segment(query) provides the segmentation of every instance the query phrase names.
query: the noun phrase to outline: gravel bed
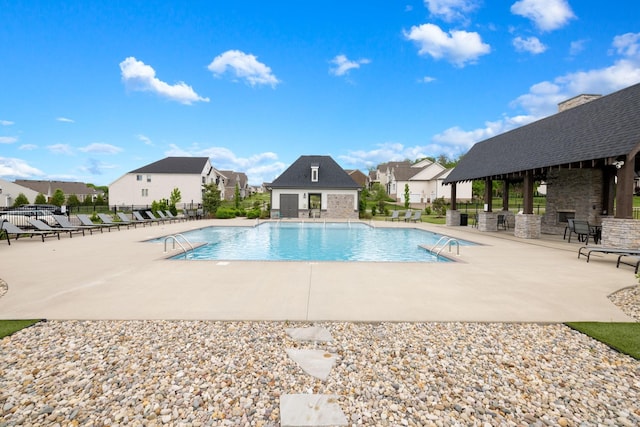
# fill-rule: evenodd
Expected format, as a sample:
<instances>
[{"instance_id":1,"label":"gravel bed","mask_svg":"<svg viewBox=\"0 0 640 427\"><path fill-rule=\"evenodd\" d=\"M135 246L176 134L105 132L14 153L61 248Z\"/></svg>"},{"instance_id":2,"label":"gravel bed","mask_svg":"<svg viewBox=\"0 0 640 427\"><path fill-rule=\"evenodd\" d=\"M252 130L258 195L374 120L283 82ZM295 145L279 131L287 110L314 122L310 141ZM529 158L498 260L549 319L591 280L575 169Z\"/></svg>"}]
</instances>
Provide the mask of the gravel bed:
<instances>
[{"instance_id":1,"label":"gravel bed","mask_svg":"<svg viewBox=\"0 0 640 427\"><path fill-rule=\"evenodd\" d=\"M285 335L285 328L311 326L305 323L269 322L157 321L48 321L28 328L0 341L0 426L70 425L95 426L279 426L279 395L299 393L335 394L351 426L548 426L640 426L640 363L561 324L452 323L355 323L333 322L313 324L329 329L334 342L317 346L338 355L337 362L326 382L308 376L286 356L285 348L315 348L313 343L296 342Z\"/></svg>"}]
</instances>

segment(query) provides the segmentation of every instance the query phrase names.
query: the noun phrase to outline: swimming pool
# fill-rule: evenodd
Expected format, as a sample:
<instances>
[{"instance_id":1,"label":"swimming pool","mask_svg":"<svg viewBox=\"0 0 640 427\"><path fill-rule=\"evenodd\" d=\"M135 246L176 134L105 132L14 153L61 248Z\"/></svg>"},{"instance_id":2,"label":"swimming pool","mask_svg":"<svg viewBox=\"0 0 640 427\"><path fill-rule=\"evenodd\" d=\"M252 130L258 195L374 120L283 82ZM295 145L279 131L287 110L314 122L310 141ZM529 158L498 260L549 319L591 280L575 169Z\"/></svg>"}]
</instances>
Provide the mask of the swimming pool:
<instances>
[{"instance_id":1,"label":"swimming pool","mask_svg":"<svg viewBox=\"0 0 640 427\"><path fill-rule=\"evenodd\" d=\"M344 223L266 222L256 226L246 227L209 227L182 233L189 242L206 242L206 244L188 252L186 258L190 260L235 260L268 261L356 261L379 262L446 262L450 260L445 257L434 255L420 246L432 247L443 235L414 228L375 228L363 223ZM459 241L460 246L474 244L470 242ZM172 258L176 259L185 259L185 255L181 254Z\"/></svg>"}]
</instances>

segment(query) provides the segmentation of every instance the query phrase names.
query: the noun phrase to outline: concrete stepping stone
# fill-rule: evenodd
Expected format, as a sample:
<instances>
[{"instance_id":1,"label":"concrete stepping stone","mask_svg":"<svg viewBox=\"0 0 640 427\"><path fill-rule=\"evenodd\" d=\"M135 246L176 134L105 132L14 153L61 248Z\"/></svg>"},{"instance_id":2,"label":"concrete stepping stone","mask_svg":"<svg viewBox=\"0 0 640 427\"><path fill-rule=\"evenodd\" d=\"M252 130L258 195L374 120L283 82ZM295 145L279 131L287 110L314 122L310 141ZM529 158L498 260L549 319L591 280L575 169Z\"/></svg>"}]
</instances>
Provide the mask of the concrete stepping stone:
<instances>
[{"instance_id":1,"label":"concrete stepping stone","mask_svg":"<svg viewBox=\"0 0 640 427\"><path fill-rule=\"evenodd\" d=\"M322 350L308 349L285 349L288 356L300 366L305 373L321 380L325 381L328 377L332 368L335 364L338 355Z\"/></svg>"},{"instance_id":2,"label":"concrete stepping stone","mask_svg":"<svg viewBox=\"0 0 640 427\"><path fill-rule=\"evenodd\" d=\"M284 394L280 396L280 407L281 427L309 427L332 426L344 426L348 425L347 419L338 404L336 395L300 394Z\"/></svg>"},{"instance_id":3,"label":"concrete stepping stone","mask_svg":"<svg viewBox=\"0 0 640 427\"><path fill-rule=\"evenodd\" d=\"M285 331L291 338L297 341L306 341L327 342L331 342L332 338L331 334L326 328L318 327L308 327L304 328L286 328Z\"/></svg>"}]
</instances>

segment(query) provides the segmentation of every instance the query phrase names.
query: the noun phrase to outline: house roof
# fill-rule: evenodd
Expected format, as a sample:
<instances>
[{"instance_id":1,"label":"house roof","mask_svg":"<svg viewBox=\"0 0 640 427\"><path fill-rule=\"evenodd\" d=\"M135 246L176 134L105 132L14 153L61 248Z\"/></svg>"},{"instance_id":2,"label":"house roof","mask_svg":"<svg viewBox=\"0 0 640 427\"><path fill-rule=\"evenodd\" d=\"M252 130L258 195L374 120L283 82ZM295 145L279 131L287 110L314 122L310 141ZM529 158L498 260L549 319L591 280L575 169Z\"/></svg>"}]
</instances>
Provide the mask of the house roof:
<instances>
[{"instance_id":1,"label":"house roof","mask_svg":"<svg viewBox=\"0 0 640 427\"><path fill-rule=\"evenodd\" d=\"M176 174L201 174L205 168L205 166L209 161L209 157L167 157L163 159L149 164L134 170L128 173L153 173Z\"/></svg>"},{"instance_id":2,"label":"house roof","mask_svg":"<svg viewBox=\"0 0 640 427\"><path fill-rule=\"evenodd\" d=\"M25 187L37 192L45 195L52 194L57 189L62 190L64 194L71 195L69 194L84 195L103 194L103 191L87 186L85 183L79 182L55 181L43 180L15 180L15 184Z\"/></svg>"},{"instance_id":3,"label":"house roof","mask_svg":"<svg viewBox=\"0 0 640 427\"><path fill-rule=\"evenodd\" d=\"M463 157L444 182L450 183L490 177L495 178L524 171L553 167L561 167L582 162L589 163L613 158L631 153L640 143L640 83L608 95L477 143Z\"/></svg>"},{"instance_id":4,"label":"house roof","mask_svg":"<svg viewBox=\"0 0 640 427\"><path fill-rule=\"evenodd\" d=\"M308 155L300 157L276 179L270 184L271 188L322 188L345 189L359 189L360 187L330 156ZM311 182L311 166L318 166L318 182Z\"/></svg>"}]
</instances>

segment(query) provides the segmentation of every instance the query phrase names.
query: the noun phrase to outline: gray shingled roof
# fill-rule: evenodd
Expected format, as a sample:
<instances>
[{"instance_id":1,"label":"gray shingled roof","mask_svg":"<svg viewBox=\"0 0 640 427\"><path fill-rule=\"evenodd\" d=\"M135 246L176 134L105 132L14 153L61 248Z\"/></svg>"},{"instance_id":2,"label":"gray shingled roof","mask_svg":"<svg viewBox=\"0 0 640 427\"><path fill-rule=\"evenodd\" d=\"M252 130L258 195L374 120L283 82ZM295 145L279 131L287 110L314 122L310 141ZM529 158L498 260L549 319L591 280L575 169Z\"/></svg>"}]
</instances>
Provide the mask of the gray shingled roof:
<instances>
[{"instance_id":1,"label":"gray shingled roof","mask_svg":"<svg viewBox=\"0 0 640 427\"><path fill-rule=\"evenodd\" d=\"M273 188L315 188L346 189L360 189L359 185L329 156L308 155L299 157L296 161L269 185ZM318 182L311 182L311 165L318 165Z\"/></svg>"},{"instance_id":2,"label":"gray shingled roof","mask_svg":"<svg viewBox=\"0 0 640 427\"><path fill-rule=\"evenodd\" d=\"M630 87L510 131L475 144L462 159L446 179L444 183L450 183L518 173L518 172L611 158L628 154L640 143L640 83Z\"/></svg>"},{"instance_id":3,"label":"gray shingled roof","mask_svg":"<svg viewBox=\"0 0 640 427\"><path fill-rule=\"evenodd\" d=\"M128 173L154 173L177 174L199 174L204 170L205 164L210 161L208 157L168 157L161 160L154 162L132 171Z\"/></svg>"}]
</instances>

